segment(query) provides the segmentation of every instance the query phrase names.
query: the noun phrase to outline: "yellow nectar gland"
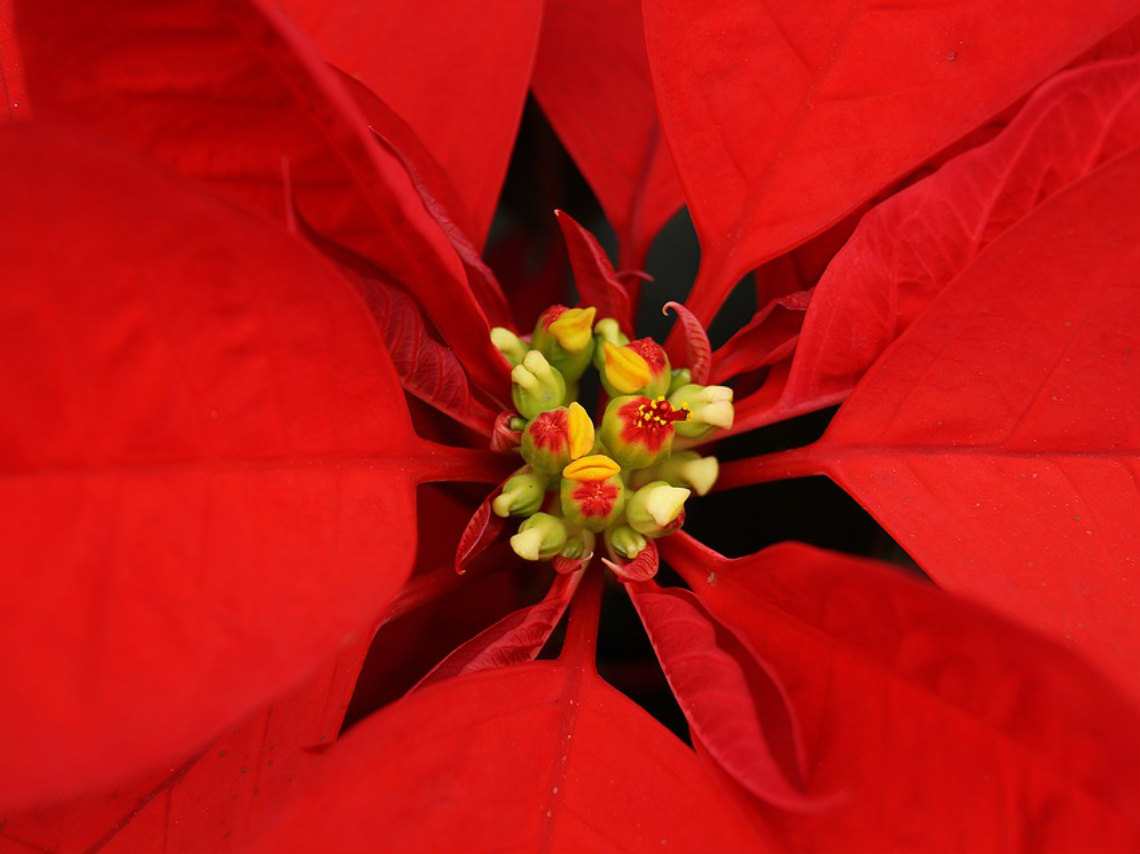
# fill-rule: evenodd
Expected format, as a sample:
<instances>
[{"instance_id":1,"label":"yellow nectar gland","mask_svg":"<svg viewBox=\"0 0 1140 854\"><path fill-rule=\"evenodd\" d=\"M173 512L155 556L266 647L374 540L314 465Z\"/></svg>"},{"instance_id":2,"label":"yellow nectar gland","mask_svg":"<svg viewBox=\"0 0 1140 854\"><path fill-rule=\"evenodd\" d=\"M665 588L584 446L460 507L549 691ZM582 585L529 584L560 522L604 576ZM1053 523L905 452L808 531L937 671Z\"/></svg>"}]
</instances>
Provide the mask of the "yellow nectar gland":
<instances>
[{"instance_id":1,"label":"yellow nectar gland","mask_svg":"<svg viewBox=\"0 0 1140 854\"><path fill-rule=\"evenodd\" d=\"M617 392L628 394L644 387L650 382L652 375L648 364L643 357L628 347L619 347L607 341L603 345L605 362L604 367L605 377Z\"/></svg>"},{"instance_id":2,"label":"yellow nectar gland","mask_svg":"<svg viewBox=\"0 0 1140 854\"><path fill-rule=\"evenodd\" d=\"M593 334L593 325L596 312L596 307L566 309L557 319L550 323L548 331L557 341L567 353L580 353L590 344Z\"/></svg>"},{"instance_id":3,"label":"yellow nectar gland","mask_svg":"<svg viewBox=\"0 0 1140 854\"><path fill-rule=\"evenodd\" d=\"M592 450L595 440L595 429L593 423L585 409L578 402L571 402L568 408L567 419L567 431L569 440L571 460L576 460L586 455Z\"/></svg>"},{"instance_id":4,"label":"yellow nectar gland","mask_svg":"<svg viewBox=\"0 0 1140 854\"><path fill-rule=\"evenodd\" d=\"M605 480L620 473L621 469L618 464L607 456L602 454L596 454L580 458L570 463L563 469L562 477L577 481L596 481Z\"/></svg>"}]
</instances>

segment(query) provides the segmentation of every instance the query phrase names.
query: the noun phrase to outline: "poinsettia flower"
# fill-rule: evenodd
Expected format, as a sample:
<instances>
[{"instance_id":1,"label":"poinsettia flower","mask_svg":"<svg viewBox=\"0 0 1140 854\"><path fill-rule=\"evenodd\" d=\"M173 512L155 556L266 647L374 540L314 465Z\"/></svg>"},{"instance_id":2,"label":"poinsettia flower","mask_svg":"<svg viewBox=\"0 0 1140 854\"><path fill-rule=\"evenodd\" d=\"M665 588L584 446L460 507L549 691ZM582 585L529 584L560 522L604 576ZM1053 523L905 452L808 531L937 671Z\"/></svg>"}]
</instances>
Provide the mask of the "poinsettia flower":
<instances>
[{"instance_id":1,"label":"poinsettia flower","mask_svg":"<svg viewBox=\"0 0 1140 854\"><path fill-rule=\"evenodd\" d=\"M1039 631L873 563L788 543L729 560L680 531L658 541L686 588L651 582L657 546L617 568L689 724L692 750L602 680L594 664L604 570L599 564L561 568L542 601L504 615L522 573L486 571L505 557L487 508L518 459L503 436L508 367L491 344L491 325L513 325L512 306L479 256L539 32L538 8L486 19L489 31L443 35L439 24L474 14L459 3L419 22L456 51L390 50L370 65L363 50L404 32L377 26L384 14L289 5L349 82L279 13L259 3L16 3L15 49L2 55L10 111L31 121L6 129L5 219L6 335L13 365L35 353L35 363L6 376L5 513L14 617L4 626L4 840L42 850L215 848L236 833L239 847L547 849L1132 848L1137 840L1135 678L1133 581L1135 486L1136 231L1128 190L1137 182L1137 63L1102 52L1037 88L997 133L970 139L927 179L924 164L1134 14L1125 4L1099 3L1073 22L1044 13L1016 46L1002 36L1003 6L984 24L956 10L757 10L734 4L646 3L646 48L619 71L638 107L628 111L579 84L593 60L575 48L595 21L553 2L543 25L533 86L612 217L632 265L678 200L674 163L706 255L668 354L702 383L734 380L741 391L734 433L847 399L822 439L803 449L725 463L719 488L823 472L864 502L939 584L971 594ZM412 630L379 637L381 656L420 660L454 612L444 592L494 621L424 674L408 697L367 718L331 747L376 622ZM842 246L812 292L777 291L735 338L713 353L703 330L738 277L829 227ZM617 274L592 236L560 218L581 299L633 334L638 280ZM421 56L489 100L493 132L471 147L471 110L416 86L382 90L383 62L412 68ZM486 496L460 538L470 507L437 493L423 499L414 542L416 485L475 480ZM603 55L641 50L641 15L628 5L612 21ZM557 659L531 663L568 607L572 618ZM622 132L611 156L587 138L617 111ZM890 183L899 186L857 222L840 220ZM903 47L888 68L866 45ZM735 61L764 45L763 64Z\"/></svg>"}]
</instances>

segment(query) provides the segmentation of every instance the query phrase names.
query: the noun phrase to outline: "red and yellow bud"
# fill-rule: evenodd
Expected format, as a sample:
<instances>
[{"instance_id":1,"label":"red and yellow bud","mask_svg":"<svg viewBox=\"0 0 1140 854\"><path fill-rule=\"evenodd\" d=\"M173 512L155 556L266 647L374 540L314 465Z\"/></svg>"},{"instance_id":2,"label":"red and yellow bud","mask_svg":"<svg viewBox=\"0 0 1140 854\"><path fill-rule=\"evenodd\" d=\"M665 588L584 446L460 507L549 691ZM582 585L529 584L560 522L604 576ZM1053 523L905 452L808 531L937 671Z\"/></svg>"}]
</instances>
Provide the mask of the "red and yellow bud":
<instances>
[{"instance_id":1,"label":"red and yellow bud","mask_svg":"<svg viewBox=\"0 0 1140 854\"><path fill-rule=\"evenodd\" d=\"M666 394L672 378L669 361L664 349L650 338L642 338L620 347L607 341L603 343L604 364L601 370L602 385L610 395L642 394L652 397Z\"/></svg>"},{"instance_id":2,"label":"red and yellow bud","mask_svg":"<svg viewBox=\"0 0 1140 854\"><path fill-rule=\"evenodd\" d=\"M626 510L628 524L636 531L648 537L656 538L672 533L680 528L684 521L684 504L691 493L689 489L671 486L664 481L655 481L637 490L629 499Z\"/></svg>"},{"instance_id":3,"label":"red and yellow bud","mask_svg":"<svg viewBox=\"0 0 1140 854\"><path fill-rule=\"evenodd\" d=\"M561 502L563 513L570 522L589 531L600 532L607 528L620 514L625 506L627 490L621 476L621 467L613 460L601 454L584 457L569 464L564 468L561 486Z\"/></svg>"},{"instance_id":4,"label":"red and yellow bud","mask_svg":"<svg viewBox=\"0 0 1140 854\"><path fill-rule=\"evenodd\" d=\"M533 344L562 375L566 382L574 383L590 364L594 351L593 325L596 312L595 307L569 308L562 306L554 306L540 315L533 337Z\"/></svg>"},{"instance_id":5,"label":"red and yellow bud","mask_svg":"<svg viewBox=\"0 0 1140 854\"><path fill-rule=\"evenodd\" d=\"M647 468L667 457L671 451L675 424L684 422L688 416L687 410L673 408L662 396L654 400L642 395L617 397L607 405L600 430L601 442L614 460L627 470Z\"/></svg>"},{"instance_id":6,"label":"red and yellow bud","mask_svg":"<svg viewBox=\"0 0 1140 854\"><path fill-rule=\"evenodd\" d=\"M595 438L594 426L584 408L575 401L568 407L562 407L538 414L529 422L522 434L520 452L529 465L537 471L550 476L560 475L568 463L586 455L593 449Z\"/></svg>"}]
</instances>

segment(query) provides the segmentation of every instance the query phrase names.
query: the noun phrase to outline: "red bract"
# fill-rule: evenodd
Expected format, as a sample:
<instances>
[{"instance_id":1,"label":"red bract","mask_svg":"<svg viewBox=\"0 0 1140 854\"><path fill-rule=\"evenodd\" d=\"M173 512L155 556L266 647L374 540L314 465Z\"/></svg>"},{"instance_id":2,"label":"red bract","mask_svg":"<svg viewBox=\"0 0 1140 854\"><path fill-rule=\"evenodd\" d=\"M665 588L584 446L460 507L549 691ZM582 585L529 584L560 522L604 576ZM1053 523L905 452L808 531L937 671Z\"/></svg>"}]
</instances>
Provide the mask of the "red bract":
<instances>
[{"instance_id":1,"label":"red bract","mask_svg":"<svg viewBox=\"0 0 1140 854\"><path fill-rule=\"evenodd\" d=\"M1138 567L1140 560L1140 220L1140 66L1130 3L870 7L649 0L643 4L285 3L295 22L263 0L0 0L1 257L0 508L8 611L0 629L0 851L334 850L1126 851L1140 846ZM491 502L521 464L506 361L489 331L523 314L481 256L528 84L609 217L621 247L619 267L637 266L684 193L704 249L700 276L684 305L646 287L679 318L668 355L695 380L735 386L735 434L841 403L821 439L751 458L734 442L688 438L675 444L721 456L722 526L761 527L744 486L824 473L870 511L935 584L924 584L883 562L786 542L731 560L682 531L651 541L632 561L574 550L542 567L515 559ZM619 672L606 644L619 609L638 616L690 733L691 747L599 675ZM557 213L580 301L636 339L637 272L616 270L589 229ZM705 329L738 279L763 264L758 310L715 350ZM644 661L614 681L626 687L654 672ZM653 534L685 522L676 507ZM629 486L598 463L612 492Z\"/></svg>"}]
</instances>

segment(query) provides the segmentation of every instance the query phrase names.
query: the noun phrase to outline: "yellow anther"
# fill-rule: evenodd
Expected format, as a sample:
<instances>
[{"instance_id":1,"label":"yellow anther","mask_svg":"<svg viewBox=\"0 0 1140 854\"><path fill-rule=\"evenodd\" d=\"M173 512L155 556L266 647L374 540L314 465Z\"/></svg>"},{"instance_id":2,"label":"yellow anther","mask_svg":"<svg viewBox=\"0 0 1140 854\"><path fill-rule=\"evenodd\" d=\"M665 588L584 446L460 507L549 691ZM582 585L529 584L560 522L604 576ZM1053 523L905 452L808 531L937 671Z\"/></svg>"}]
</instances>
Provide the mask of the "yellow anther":
<instances>
[{"instance_id":1,"label":"yellow anther","mask_svg":"<svg viewBox=\"0 0 1140 854\"><path fill-rule=\"evenodd\" d=\"M562 477L577 481L598 481L607 479L620 473L621 469L617 463L606 455L596 454L580 458L570 463L563 469Z\"/></svg>"},{"instance_id":2,"label":"yellow anther","mask_svg":"<svg viewBox=\"0 0 1140 854\"><path fill-rule=\"evenodd\" d=\"M619 347L607 341L604 344L604 368L605 378L619 393L630 394L644 387L651 380L651 372L645 359L627 347Z\"/></svg>"},{"instance_id":3,"label":"yellow anther","mask_svg":"<svg viewBox=\"0 0 1140 854\"><path fill-rule=\"evenodd\" d=\"M574 354L584 351L589 345L592 339L592 329L596 311L595 307L568 309L549 325L548 330L567 353Z\"/></svg>"},{"instance_id":4,"label":"yellow anther","mask_svg":"<svg viewBox=\"0 0 1140 854\"><path fill-rule=\"evenodd\" d=\"M592 450L595 440L595 428L586 410L578 402L573 402L568 406L567 423L567 430L569 439L571 460L576 460L586 455Z\"/></svg>"}]
</instances>

